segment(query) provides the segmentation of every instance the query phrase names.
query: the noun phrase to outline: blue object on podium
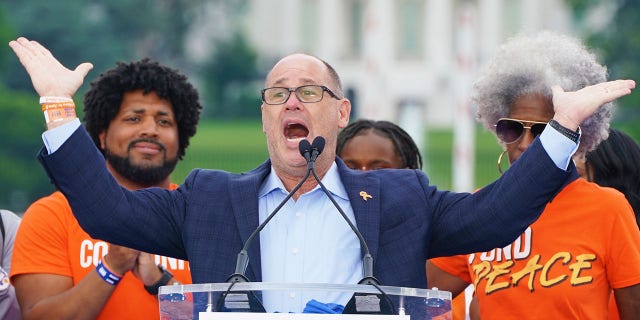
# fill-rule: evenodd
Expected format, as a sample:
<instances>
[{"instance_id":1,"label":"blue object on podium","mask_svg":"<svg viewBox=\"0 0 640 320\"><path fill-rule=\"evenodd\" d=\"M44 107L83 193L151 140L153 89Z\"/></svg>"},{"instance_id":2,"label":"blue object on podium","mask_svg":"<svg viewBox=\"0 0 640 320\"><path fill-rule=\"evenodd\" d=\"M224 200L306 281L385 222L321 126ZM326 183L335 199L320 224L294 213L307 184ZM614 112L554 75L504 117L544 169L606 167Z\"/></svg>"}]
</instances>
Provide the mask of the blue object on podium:
<instances>
[{"instance_id":1,"label":"blue object on podium","mask_svg":"<svg viewBox=\"0 0 640 320\"><path fill-rule=\"evenodd\" d=\"M243 282L239 283L213 283L164 286L159 289L160 318L164 320L191 319L207 320L212 319L259 319L271 320L284 319L299 320L336 319L357 320L361 319L422 320L438 320L451 319L451 293L432 289L384 286L340 284L294 283ZM348 307L343 311L344 306Z\"/></svg>"}]
</instances>

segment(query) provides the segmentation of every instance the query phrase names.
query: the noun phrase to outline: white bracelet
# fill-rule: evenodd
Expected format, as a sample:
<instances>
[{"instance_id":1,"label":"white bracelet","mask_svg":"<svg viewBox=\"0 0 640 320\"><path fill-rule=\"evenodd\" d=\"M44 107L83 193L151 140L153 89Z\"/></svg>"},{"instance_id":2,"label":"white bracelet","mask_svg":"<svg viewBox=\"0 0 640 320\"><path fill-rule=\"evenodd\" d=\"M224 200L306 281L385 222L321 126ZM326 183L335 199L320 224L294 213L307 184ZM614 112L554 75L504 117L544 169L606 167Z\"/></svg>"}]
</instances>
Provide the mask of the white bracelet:
<instances>
[{"instance_id":1,"label":"white bracelet","mask_svg":"<svg viewBox=\"0 0 640 320\"><path fill-rule=\"evenodd\" d=\"M64 97L46 96L42 96L39 100L39 104L52 103L59 103L68 102L72 102L74 101L70 98Z\"/></svg>"}]
</instances>

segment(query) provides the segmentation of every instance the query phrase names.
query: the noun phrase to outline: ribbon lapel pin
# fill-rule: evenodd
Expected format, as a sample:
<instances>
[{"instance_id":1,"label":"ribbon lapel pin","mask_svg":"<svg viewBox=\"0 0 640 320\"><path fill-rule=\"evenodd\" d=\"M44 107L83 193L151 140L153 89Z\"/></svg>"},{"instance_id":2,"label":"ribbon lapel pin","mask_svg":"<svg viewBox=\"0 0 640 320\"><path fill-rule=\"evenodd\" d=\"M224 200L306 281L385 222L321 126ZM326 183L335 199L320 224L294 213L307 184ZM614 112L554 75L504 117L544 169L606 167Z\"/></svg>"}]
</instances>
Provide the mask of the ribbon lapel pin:
<instances>
[{"instance_id":1,"label":"ribbon lapel pin","mask_svg":"<svg viewBox=\"0 0 640 320\"><path fill-rule=\"evenodd\" d=\"M364 191L360 191L359 195L363 198L364 201L368 201L367 200L372 198L372 196L368 194L368 193Z\"/></svg>"}]
</instances>

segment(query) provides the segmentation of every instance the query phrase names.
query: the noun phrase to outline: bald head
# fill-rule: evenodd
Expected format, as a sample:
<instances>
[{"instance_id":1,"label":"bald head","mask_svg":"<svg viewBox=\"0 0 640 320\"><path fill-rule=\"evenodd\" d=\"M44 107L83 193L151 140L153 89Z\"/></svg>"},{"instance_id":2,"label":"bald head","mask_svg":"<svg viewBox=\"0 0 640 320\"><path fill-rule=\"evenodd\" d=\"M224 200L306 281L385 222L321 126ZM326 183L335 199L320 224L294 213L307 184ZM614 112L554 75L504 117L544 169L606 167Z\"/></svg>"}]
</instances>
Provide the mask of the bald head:
<instances>
[{"instance_id":1,"label":"bald head","mask_svg":"<svg viewBox=\"0 0 640 320\"><path fill-rule=\"evenodd\" d=\"M274 79L274 71L278 71L277 74L283 74L282 70L287 70L301 72L306 72L313 71L316 75L321 74L325 77L326 83L330 85L333 92L340 97L344 97L341 81L337 73L333 67L325 61L315 56L303 53L293 53L284 57L277 62L267 75L265 85L265 87L269 87L276 86L280 83L286 81L286 79Z\"/></svg>"}]
</instances>

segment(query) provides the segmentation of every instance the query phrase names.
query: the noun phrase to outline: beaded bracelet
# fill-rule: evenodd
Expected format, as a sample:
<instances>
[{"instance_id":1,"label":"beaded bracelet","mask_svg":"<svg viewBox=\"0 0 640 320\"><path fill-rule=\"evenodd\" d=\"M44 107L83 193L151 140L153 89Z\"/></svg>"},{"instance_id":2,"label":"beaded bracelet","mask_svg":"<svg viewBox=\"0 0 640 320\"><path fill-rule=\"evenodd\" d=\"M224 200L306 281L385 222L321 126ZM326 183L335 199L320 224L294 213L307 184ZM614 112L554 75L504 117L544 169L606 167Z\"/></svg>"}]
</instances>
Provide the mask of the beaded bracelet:
<instances>
[{"instance_id":1,"label":"beaded bracelet","mask_svg":"<svg viewBox=\"0 0 640 320\"><path fill-rule=\"evenodd\" d=\"M105 262L101 259L96 267L96 270L99 276L107 283L114 286L118 284L122 278L122 276L120 276L114 273L107 267L106 262Z\"/></svg>"}]
</instances>

